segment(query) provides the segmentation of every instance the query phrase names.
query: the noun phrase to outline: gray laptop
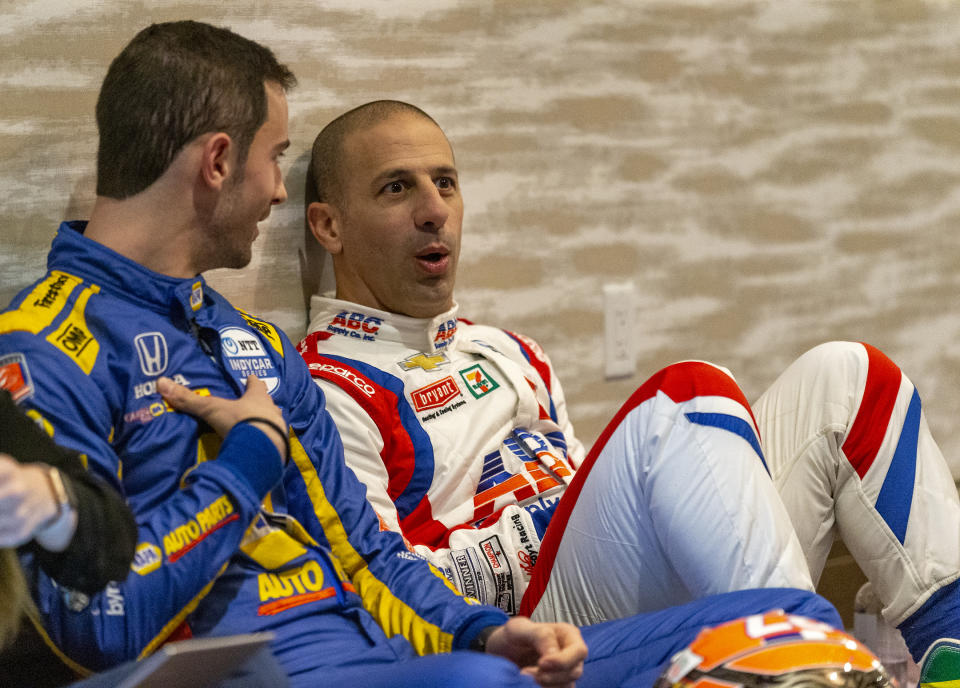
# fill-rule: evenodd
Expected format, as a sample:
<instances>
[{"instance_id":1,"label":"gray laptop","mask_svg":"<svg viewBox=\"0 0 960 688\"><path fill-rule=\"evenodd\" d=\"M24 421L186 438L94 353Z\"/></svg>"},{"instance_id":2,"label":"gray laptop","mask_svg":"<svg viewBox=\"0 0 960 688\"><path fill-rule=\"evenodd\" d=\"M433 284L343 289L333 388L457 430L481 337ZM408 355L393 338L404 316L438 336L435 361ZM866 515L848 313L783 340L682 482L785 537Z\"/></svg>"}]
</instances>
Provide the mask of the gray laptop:
<instances>
[{"instance_id":1,"label":"gray laptop","mask_svg":"<svg viewBox=\"0 0 960 688\"><path fill-rule=\"evenodd\" d=\"M141 661L124 665L74 685L78 688L98 688L102 686L121 688L211 688L222 685L231 688L263 688L288 685L287 678L270 652L268 646L273 637L272 633L250 634L203 638L168 643L155 653Z\"/></svg>"}]
</instances>

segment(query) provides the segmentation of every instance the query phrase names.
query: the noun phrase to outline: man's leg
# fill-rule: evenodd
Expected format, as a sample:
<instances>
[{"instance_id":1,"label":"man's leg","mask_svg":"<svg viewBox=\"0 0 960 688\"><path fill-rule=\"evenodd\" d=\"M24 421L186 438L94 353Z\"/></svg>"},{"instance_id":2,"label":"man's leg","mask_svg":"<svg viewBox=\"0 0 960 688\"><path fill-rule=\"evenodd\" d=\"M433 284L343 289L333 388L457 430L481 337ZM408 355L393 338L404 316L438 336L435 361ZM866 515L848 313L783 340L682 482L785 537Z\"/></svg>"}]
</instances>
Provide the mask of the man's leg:
<instances>
[{"instance_id":1,"label":"man's leg","mask_svg":"<svg viewBox=\"0 0 960 688\"><path fill-rule=\"evenodd\" d=\"M487 688L495 686L509 688L536 688L536 682L528 676L523 675L513 663L504 658L467 651L461 651L448 654L434 655L399 662L346 669L327 669L323 671L319 682L304 684L313 686L332 685L348 688L358 687L369 688Z\"/></svg>"},{"instance_id":2,"label":"man's leg","mask_svg":"<svg viewBox=\"0 0 960 688\"><path fill-rule=\"evenodd\" d=\"M675 653L690 644L703 628L717 625L745 616L781 609L788 613L812 618L840 628L842 624L838 613L828 601L811 592L793 589L745 590L702 598L681 606L603 623L581 629L589 649L583 678L577 682L579 688L615 686L635 686L639 688L649 688Z\"/></svg>"},{"instance_id":3,"label":"man's leg","mask_svg":"<svg viewBox=\"0 0 960 688\"><path fill-rule=\"evenodd\" d=\"M960 502L951 474L928 429L918 394L909 379L878 349L859 343L833 342L812 349L792 364L754 406L769 468L793 522L815 581L819 577L837 531L885 605L883 612L887 621L899 626L914 657L918 659L929 644L939 637L960 635Z\"/></svg>"},{"instance_id":4,"label":"man's leg","mask_svg":"<svg viewBox=\"0 0 960 688\"><path fill-rule=\"evenodd\" d=\"M706 363L686 362L669 366L642 385L613 420L576 473L549 526L521 611L541 620L563 620L583 625L681 604L706 595L748 588L785 587L813 589L803 556L783 506L765 469L750 408L733 379L725 370Z\"/></svg>"}]
</instances>

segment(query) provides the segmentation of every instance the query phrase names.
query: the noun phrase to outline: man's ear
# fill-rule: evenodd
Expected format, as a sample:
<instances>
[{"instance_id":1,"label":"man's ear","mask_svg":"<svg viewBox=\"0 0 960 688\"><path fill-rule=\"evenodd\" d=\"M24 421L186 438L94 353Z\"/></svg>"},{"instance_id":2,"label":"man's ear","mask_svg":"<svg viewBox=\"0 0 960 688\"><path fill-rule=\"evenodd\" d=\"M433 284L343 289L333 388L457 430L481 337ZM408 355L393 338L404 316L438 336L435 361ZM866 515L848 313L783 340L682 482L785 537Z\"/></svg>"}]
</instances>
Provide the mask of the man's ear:
<instances>
[{"instance_id":1,"label":"man's ear","mask_svg":"<svg viewBox=\"0 0 960 688\"><path fill-rule=\"evenodd\" d=\"M202 180L213 189L221 190L226 179L236 172L235 168L234 143L229 135L223 132L211 134L204 143L202 148L201 167L200 171Z\"/></svg>"},{"instance_id":2,"label":"man's ear","mask_svg":"<svg viewBox=\"0 0 960 688\"><path fill-rule=\"evenodd\" d=\"M335 207L328 203L320 202L313 202L308 205L306 211L308 224L314 237L331 255L339 254L342 249L339 216Z\"/></svg>"}]
</instances>

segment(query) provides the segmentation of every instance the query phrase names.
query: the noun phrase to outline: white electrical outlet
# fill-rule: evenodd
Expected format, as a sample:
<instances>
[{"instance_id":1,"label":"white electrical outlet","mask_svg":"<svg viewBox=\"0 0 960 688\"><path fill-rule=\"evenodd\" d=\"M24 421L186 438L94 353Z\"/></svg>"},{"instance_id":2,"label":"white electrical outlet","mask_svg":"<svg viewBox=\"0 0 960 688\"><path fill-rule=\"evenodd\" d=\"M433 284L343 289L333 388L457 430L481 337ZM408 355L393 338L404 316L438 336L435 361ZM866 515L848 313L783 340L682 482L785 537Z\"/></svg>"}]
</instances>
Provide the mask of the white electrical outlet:
<instances>
[{"instance_id":1,"label":"white electrical outlet","mask_svg":"<svg viewBox=\"0 0 960 688\"><path fill-rule=\"evenodd\" d=\"M604 324L605 378L610 379L632 376L635 371L634 321L635 317L634 288L633 282L605 284L603 288L605 317Z\"/></svg>"}]
</instances>

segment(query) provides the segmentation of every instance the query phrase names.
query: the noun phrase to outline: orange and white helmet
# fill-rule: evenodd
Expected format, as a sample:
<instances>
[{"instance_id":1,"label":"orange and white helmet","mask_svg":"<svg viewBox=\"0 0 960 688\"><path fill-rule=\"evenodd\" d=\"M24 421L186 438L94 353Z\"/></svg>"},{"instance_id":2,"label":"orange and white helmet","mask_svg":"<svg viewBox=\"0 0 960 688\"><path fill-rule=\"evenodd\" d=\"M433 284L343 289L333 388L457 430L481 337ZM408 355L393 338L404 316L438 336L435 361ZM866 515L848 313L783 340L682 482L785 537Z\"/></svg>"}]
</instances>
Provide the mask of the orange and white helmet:
<instances>
[{"instance_id":1,"label":"orange and white helmet","mask_svg":"<svg viewBox=\"0 0 960 688\"><path fill-rule=\"evenodd\" d=\"M673 657L669 666L656 682L654 688L757 688L774 686L778 688L885 688L896 686L874 654L852 636L820 621L776 611L744 617L716 627L703 630L691 644Z\"/></svg>"}]
</instances>

